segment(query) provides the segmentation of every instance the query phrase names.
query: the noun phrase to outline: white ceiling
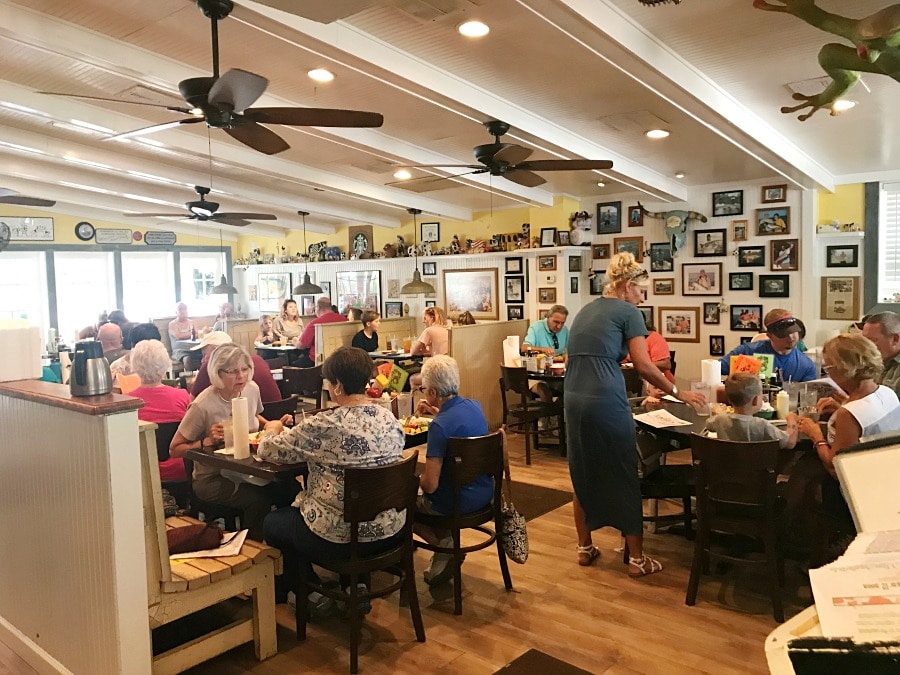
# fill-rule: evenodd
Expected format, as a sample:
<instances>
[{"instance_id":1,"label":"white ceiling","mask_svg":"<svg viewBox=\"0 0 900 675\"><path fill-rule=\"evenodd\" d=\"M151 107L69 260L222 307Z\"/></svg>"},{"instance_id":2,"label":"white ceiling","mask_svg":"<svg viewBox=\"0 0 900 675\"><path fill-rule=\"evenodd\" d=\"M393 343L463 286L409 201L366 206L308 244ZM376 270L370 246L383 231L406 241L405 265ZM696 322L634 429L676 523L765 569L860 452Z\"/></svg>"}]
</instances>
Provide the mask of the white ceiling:
<instances>
[{"instance_id":1,"label":"white ceiling","mask_svg":"<svg viewBox=\"0 0 900 675\"><path fill-rule=\"evenodd\" d=\"M210 24L191 0L0 0L0 161L4 167L0 187L59 201L55 211L122 222L123 211L176 211L195 196L191 185L210 185L222 211L270 212L278 216L277 223L254 223L248 230L275 236L299 227L298 209L309 211L309 230L327 232L349 223L397 227L410 206L440 218L470 220L474 211L553 203L554 196L588 197L634 190L647 201L684 200L688 186L755 181L781 175L793 186L830 188L844 176L900 169L900 85L886 77L867 75L851 96L861 104L838 118L821 112L804 123L778 109L791 103L787 84L823 76L816 54L823 43L838 40L788 15L754 10L751 0L692 0L648 9L635 0L360 0L241 2L219 26L221 69L240 68L266 76L271 84L256 106L276 105L343 108L381 112L386 122L378 129L273 128L293 147L279 155L265 156L202 124L187 125L123 142L104 140L110 133L80 131L70 120L91 123L118 133L176 119L172 112L150 107L38 94L47 91L183 105L176 86L181 79L211 74ZM472 146L492 141L481 123L500 118L513 126L503 140L535 149L531 159L564 158L612 159L615 167L603 176L591 171L542 173L547 184L531 189L481 174L438 184L444 188L420 193L388 185L398 164L472 163ZM460 37L454 28L468 17L488 22L491 33L478 41ZM853 14L863 16L886 6L886 0L853 0ZM314 84L305 72L325 66L337 75L330 84ZM642 133L655 121L673 132L663 141L649 141ZM818 0L826 10L846 11L844 0ZM272 8L281 6L301 13L320 12L311 18Z\"/></svg>"}]
</instances>

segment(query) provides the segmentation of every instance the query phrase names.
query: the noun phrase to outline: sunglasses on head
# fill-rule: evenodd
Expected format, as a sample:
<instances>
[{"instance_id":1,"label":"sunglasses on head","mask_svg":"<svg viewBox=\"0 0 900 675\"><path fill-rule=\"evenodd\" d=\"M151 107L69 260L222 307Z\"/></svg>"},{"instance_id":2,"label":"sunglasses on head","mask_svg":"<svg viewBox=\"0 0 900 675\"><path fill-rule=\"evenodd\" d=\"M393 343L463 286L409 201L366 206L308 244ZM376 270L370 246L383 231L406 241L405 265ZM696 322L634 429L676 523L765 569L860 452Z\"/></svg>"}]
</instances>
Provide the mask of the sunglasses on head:
<instances>
[{"instance_id":1,"label":"sunglasses on head","mask_svg":"<svg viewBox=\"0 0 900 675\"><path fill-rule=\"evenodd\" d=\"M786 338L790 333L800 331L797 319L793 317L784 317L771 323L766 326L766 331L778 338Z\"/></svg>"}]
</instances>

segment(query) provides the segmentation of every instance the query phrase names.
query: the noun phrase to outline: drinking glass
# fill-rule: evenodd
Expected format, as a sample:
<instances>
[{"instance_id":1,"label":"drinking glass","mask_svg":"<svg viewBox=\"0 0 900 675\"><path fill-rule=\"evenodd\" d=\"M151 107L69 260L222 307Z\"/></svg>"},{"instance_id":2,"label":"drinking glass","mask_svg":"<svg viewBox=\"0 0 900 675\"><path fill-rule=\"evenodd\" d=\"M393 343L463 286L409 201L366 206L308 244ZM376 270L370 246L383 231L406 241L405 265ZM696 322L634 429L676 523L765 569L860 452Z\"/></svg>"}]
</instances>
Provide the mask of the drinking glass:
<instances>
[{"instance_id":1,"label":"drinking glass","mask_svg":"<svg viewBox=\"0 0 900 675\"><path fill-rule=\"evenodd\" d=\"M224 432L224 447L227 449L234 449L234 444L233 421L231 418L222 421Z\"/></svg>"},{"instance_id":2,"label":"drinking glass","mask_svg":"<svg viewBox=\"0 0 900 675\"><path fill-rule=\"evenodd\" d=\"M707 403L706 404L695 409L698 416L704 417L710 415L710 402L712 393L709 385L701 380L692 380L690 383L690 390L702 393L706 398Z\"/></svg>"},{"instance_id":3,"label":"drinking glass","mask_svg":"<svg viewBox=\"0 0 900 675\"><path fill-rule=\"evenodd\" d=\"M799 410L800 414L808 415L816 412L816 406L818 399L818 392L815 388L811 390L802 390L800 393L800 399Z\"/></svg>"}]
</instances>

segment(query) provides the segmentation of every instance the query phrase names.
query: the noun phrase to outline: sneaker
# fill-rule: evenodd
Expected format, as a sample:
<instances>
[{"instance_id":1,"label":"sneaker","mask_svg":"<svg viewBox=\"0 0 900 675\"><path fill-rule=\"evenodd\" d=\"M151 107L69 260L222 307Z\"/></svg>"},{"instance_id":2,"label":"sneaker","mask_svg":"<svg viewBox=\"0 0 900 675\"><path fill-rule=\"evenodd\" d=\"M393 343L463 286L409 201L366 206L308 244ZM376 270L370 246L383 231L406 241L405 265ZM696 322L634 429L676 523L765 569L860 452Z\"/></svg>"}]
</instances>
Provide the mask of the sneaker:
<instances>
[{"instance_id":1,"label":"sneaker","mask_svg":"<svg viewBox=\"0 0 900 675\"><path fill-rule=\"evenodd\" d=\"M424 579L429 586L435 586L440 585L450 580L453 575L453 555L449 553L443 553L435 552L432 558L430 567L424 573Z\"/></svg>"},{"instance_id":2,"label":"sneaker","mask_svg":"<svg viewBox=\"0 0 900 675\"><path fill-rule=\"evenodd\" d=\"M340 611L334 600L315 591L308 595L310 618L315 619L321 619L339 616Z\"/></svg>"},{"instance_id":3,"label":"sneaker","mask_svg":"<svg viewBox=\"0 0 900 675\"><path fill-rule=\"evenodd\" d=\"M372 611L371 599L365 598L358 606L363 617ZM358 595L368 594L369 590L366 584L362 583L357 583L357 589ZM350 590L349 586L343 589L349 595Z\"/></svg>"}]
</instances>

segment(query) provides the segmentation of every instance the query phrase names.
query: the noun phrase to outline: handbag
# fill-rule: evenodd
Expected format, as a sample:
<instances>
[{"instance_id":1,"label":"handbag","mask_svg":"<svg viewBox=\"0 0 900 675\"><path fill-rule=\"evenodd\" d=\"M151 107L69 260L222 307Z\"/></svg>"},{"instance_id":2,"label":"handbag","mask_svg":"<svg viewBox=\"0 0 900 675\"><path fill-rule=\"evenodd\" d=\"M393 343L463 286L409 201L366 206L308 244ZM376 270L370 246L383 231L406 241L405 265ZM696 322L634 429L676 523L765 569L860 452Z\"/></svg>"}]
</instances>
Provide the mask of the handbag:
<instances>
[{"instance_id":1,"label":"handbag","mask_svg":"<svg viewBox=\"0 0 900 675\"><path fill-rule=\"evenodd\" d=\"M524 564L528 558L529 548L526 520L516 509L512 501L511 492L511 478L504 432L503 439L504 473L504 486L501 492L501 525L500 540L507 558L518 564Z\"/></svg>"},{"instance_id":2,"label":"handbag","mask_svg":"<svg viewBox=\"0 0 900 675\"><path fill-rule=\"evenodd\" d=\"M175 554L209 550L218 548L221 544L223 533L219 527L205 523L199 523L180 527L175 527L166 531L168 549L170 555Z\"/></svg>"}]
</instances>

